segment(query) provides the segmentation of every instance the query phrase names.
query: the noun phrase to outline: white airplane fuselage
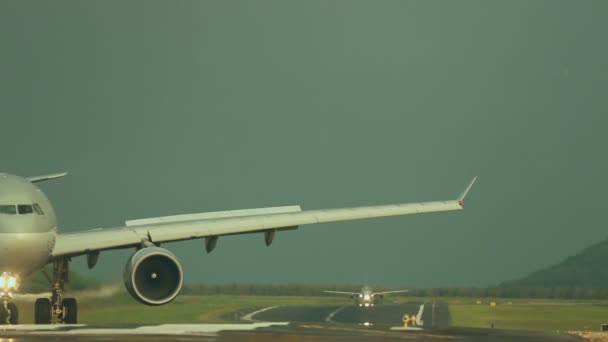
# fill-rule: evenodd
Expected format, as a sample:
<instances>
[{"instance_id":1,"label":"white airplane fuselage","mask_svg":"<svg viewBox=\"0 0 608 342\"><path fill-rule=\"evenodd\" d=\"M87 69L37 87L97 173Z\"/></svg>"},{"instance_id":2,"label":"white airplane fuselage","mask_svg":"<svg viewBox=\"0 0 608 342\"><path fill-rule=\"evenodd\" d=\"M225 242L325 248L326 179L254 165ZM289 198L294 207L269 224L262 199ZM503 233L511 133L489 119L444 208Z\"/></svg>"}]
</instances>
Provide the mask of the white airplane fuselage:
<instances>
[{"instance_id":1,"label":"white airplane fuselage","mask_svg":"<svg viewBox=\"0 0 608 342\"><path fill-rule=\"evenodd\" d=\"M0 273L6 272L20 278L24 277L42 268L49 263L54 246L57 232L57 222L54 210L46 195L36 186L26 179L14 175L0 174Z\"/></svg>"},{"instance_id":2,"label":"white airplane fuselage","mask_svg":"<svg viewBox=\"0 0 608 342\"><path fill-rule=\"evenodd\" d=\"M366 286L361 289L360 295L356 296L355 297L355 305L367 307L376 305L376 296L374 296L373 290L369 287Z\"/></svg>"}]
</instances>

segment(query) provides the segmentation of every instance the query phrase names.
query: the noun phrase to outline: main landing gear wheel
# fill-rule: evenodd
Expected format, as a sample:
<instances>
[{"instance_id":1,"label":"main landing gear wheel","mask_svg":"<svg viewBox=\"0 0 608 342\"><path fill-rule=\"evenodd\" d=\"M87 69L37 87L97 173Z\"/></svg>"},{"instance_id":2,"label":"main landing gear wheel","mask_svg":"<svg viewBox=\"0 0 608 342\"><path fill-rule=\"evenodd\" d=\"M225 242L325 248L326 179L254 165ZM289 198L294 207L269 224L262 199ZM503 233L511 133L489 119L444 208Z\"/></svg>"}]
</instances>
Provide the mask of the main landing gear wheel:
<instances>
[{"instance_id":1,"label":"main landing gear wheel","mask_svg":"<svg viewBox=\"0 0 608 342\"><path fill-rule=\"evenodd\" d=\"M35 324L51 324L51 313L52 309L51 302L49 298L37 298L35 304Z\"/></svg>"},{"instance_id":2,"label":"main landing gear wheel","mask_svg":"<svg viewBox=\"0 0 608 342\"><path fill-rule=\"evenodd\" d=\"M64 323L69 324L77 324L77 303L75 298L64 298L63 301L64 313L64 317L63 319Z\"/></svg>"},{"instance_id":3,"label":"main landing gear wheel","mask_svg":"<svg viewBox=\"0 0 608 342\"><path fill-rule=\"evenodd\" d=\"M35 305L35 324L63 324L61 323L73 324L77 324L77 303L75 298L63 298L64 284L68 281L68 259L58 259L53 262L53 272L51 294L51 298L37 298Z\"/></svg>"}]
</instances>

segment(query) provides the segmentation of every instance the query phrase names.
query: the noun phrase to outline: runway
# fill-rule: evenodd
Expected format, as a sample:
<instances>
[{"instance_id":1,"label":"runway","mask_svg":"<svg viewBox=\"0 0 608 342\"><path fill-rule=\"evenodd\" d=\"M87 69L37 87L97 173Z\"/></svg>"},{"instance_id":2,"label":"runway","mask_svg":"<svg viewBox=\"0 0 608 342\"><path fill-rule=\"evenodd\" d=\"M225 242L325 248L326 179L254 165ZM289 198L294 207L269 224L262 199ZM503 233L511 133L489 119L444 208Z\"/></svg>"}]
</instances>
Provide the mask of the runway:
<instances>
[{"instance_id":1,"label":"runway","mask_svg":"<svg viewBox=\"0 0 608 342\"><path fill-rule=\"evenodd\" d=\"M291 322L310 323L328 323L373 326L402 326L401 318L404 314L418 316L418 320L424 327L433 328L444 328L449 326L450 319L446 303L433 303L411 302L404 304L385 304L372 307L359 307L352 305L334 306L301 306L279 307L268 310L262 311L249 317L252 321L275 321L282 320Z\"/></svg>"},{"instance_id":2,"label":"runway","mask_svg":"<svg viewBox=\"0 0 608 342\"><path fill-rule=\"evenodd\" d=\"M350 305L270 307L266 308L251 308L239 316L238 320L230 324L184 324L142 325L131 324L107 326L89 325L21 325L0 327L0 342L84 341L89 342L112 341L150 342L163 341L246 341L250 342L275 341L397 341L410 340L436 342L447 340L469 342L493 341L500 342L530 342L534 341L561 342L584 341L578 337L558 334L487 329L455 328L449 326L450 320L448 305L444 303L431 303L412 302L403 304L393 304L379 305L372 308L361 308ZM395 330L403 327L400 319L403 314L416 315L421 325L417 330Z\"/></svg>"}]
</instances>

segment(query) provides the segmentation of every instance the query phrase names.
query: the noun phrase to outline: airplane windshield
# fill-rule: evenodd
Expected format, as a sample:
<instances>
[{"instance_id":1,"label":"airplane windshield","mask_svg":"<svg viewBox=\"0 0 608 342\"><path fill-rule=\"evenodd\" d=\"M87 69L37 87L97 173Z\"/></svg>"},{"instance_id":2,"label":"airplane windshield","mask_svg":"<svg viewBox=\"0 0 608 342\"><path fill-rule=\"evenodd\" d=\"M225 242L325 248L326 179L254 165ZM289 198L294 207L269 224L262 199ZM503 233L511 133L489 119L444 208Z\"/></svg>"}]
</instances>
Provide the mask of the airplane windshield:
<instances>
[{"instance_id":1,"label":"airplane windshield","mask_svg":"<svg viewBox=\"0 0 608 342\"><path fill-rule=\"evenodd\" d=\"M44 215L44 213L41 207L36 203L34 205L33 203L34 211L39 215Z\"/></svg>"},{"instance_id":2,"label":"airplane windshield","mask_svg":"<svg viewBox=\"0 0 608 342\"><path fill-rule=\"evenodd\" d=\"M28 205L24 204L22 205L18 205L18 213L21 214L29 214L34 212L32 205L26 204Z\"/></svg>"},{"instance_id":3,"label":"airplane windshield","mask_svg":"<svg viewBox=\"0 0 608 342\"><path fill-rule=\"evenodd\" d=\"M8 214L12 215L17 214L16 206L14 205L0 205L0 214Z\"/></svg>"}]
</instances>

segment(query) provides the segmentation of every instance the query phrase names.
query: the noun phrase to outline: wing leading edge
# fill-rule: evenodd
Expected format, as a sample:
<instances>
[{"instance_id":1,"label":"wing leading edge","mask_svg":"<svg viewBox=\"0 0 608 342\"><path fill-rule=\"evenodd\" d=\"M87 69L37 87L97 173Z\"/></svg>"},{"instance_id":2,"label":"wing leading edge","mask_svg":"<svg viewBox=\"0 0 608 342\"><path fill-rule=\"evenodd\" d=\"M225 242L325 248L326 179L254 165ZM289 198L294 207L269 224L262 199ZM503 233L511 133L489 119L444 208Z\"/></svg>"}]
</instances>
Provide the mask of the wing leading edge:
<instances>
[{"instance_id":1,"label":"wing leading edge","mask_svg":"<svg viewBox=\"0 0 608 342\"><path fill-rule=\"evenodd\" d=\"M40 176L28 177L26 179L33 183L41 182L44 181L51 180L63 177L67 175L67 172L61 172L63 173L59 173L44 175Z\"/></svg>"},{"instance_id":2,"label":"wing leading edge","mask_svg":"<svg viewBox=\"0 0 608 342\"><path fill-rule=\"evenodd\" d=\"M395 290L379 292L375 292L374 295L381 295L397 293L404 293L410 291L406 289L403 290Z\"/></svg>"},{"instance_id":3,"label":"wing leading edge","mask_svg":"<svg viewBox=\"0 0 608 342\"><path fill-rule=\"evenodd\" d=\"M359 292L354 292L336 291L325 290L322 292L332 294L349 295L359 295Z\"/></svg>"},{"instance_id":4,"label":"wing leading edge","mask_svg":"<svg viewBox=\"0 0 608 342\"><path fill-rule=\"evenodd\" d=\"M282 229L291 229L301 225L365 219L436 212L459 210L463 209L464 197L474 182L474 178L460 197L454 200L355 207L347 208L303 211L296 210L283 212L269 213L256 209L256 214L246 216L206 218L201 219L169 221L157 220L139 220L137 225L110 229L103 229L58 235L52 257L75 256L104 250L134 247L150 244L155 244L192 239L214 237L228 235L261 232L272 232ZM214 215L193 214L192 217L214 217ZM297 208L295 207L279 207L283 208Z\"/></svg>"}]
</instances>

